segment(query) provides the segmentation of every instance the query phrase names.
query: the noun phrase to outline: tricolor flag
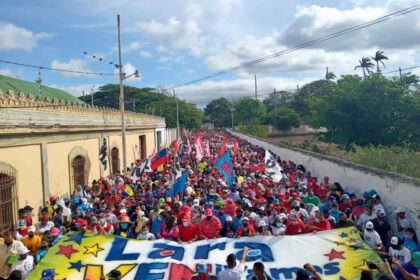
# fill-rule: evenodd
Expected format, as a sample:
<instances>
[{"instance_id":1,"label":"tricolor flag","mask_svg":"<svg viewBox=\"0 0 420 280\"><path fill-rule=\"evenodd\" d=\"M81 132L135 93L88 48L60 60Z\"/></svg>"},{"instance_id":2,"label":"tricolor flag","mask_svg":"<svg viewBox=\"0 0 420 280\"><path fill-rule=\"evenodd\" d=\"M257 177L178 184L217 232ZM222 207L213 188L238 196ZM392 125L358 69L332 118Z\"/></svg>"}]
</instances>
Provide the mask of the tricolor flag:
<instances>
[{"instance_id":1,"label":"tricolor flag","mask_svg":"<svg viewBox=\"0 0 420 280\"><path fill-rule=\"evenodd\" d=\"M215 165L218 169L224 176L228 187L233 184L235 176L232 164L230 157L230 153L228 150L223 156L219 158L215 164Z\"/></svg>"},{"instance_id":2,"label":"tricolor flag","mask_svg":"<svg viewBox=\"0 0 420 280\"><path fill-rule=\"evenodd\" d=\"M128 196L134 196L134 192L132 188L129 184L126 184L124 189L122 193L123 195L127 197Z\"/></svg>"},{"instance_id":3,"label":"tricolor flag","mask_svg":"<svg viewBox=\"0 0 420 280\"><path fill-rule=\"evenodd\" d=\"M167 149L165 148L163 148L158 154L152 163L151 166L152 169L155 170L159 167L163 165L163 164L167 162Z\"/></svg>"}]
</instances>

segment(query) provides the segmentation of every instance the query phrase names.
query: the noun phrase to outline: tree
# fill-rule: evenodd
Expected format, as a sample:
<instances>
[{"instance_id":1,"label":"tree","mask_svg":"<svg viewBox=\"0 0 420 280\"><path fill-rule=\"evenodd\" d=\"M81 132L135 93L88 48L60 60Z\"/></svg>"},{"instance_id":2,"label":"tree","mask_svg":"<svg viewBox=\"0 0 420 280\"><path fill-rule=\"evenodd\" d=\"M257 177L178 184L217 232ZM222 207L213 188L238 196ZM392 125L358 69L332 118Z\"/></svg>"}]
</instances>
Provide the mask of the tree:
<instances>
[{"instance_id":1,"label":"tree","mask_svg":"<svg viewBox=\"0 0 420 280\"><path fill-rule=\"evenodd\" d=\"M300 120L299 116L296 112L296 111L291 108L287 107L281 107L276 109L269 113L267 117L268 121L268 123L283 131L287 131L293 127L298 128L300 127Z\"/></svg>"},{"instance_id":2,"label":"tree","mask_svg":"<svg viewBox=\"0 0 420 280\"><path fill-rule=\"evenodd\" d=\"M234 102L235 112L235 117L239 124L248 125L251 121L251 120L255 123L261 124L265 119L266 109L263 103L250 97L244 97Z\"/></svg>"},{"instance_id":3,"label":"tree","mask_svg":"<svg viewBox=\"0 0 420 280\"><path fill-rule=\"evenodd\" d=\"M208 103L205 109L204 110L204 114L207 120L214 124L215 126L220 127L230 127L231 125L231 114L232 104L225 98L218 98L220 99L215 99Z\"/></svg>"},{"instance_id":4,"label":"tree","mask_svg":"<svg viewBox=\"0 0 420 280\"><path fill-rule=\"evenodd\" d=\"M154 114L155 115L165 117L166 125L169 127L176 127L176 98L168 93L157 92L157 90L153 88L139 88L128 86L124 86L125 102L125 109L128 111L134 111L140 113ZM179 99L179 114L180 126L189 129L199 128L201 126L203 117L201 110L197 109L194 104L189 104ZM99 88L97 92L94 93L94 104L98 106L109 107L117 109L119 108L119 84L108 84ZM91 96L87 95L79 98L86 102L90 102Z\"/></svg>"},{"instance_id":5,"label":"tree","mask_svg":"<svg viewBox=\"0 0 420 280\"><path fill-rule=\"evenodd\" d=\"M356 70L359 68L361 68L363 71L363 75L365 79L366 77L366 71L368 74L372 73L372 70L371 70L374 66L374 65L370 60L370 58L362 57L361 61L360 59L359 61L359 65L358 65L353 69Z\"/></svg>"},{"instance_id":6,"label":"tree","mask_svg":"<svg viewBox=\"0 0 420 280\"><path fill-rule=\"evenodd\" d=\"M379 61L383 66L385 69L385 62L384 64L383 60L388 60L388 57L384 55L384 52L378 50L375 54L375 56L371 58L376 62L377 70L378 75L380 72L379 65Z\"/></svg>"},{"instance_id":7,"label":"tree","mask_svg":"<svg viewBox=\"0 0 420 280\"><path fill-rule=\"evenodd\" d=\"M336 79L336 75L332 72L330 72L329 73L328 68L327 66L326 71L325 79L329 81L329 80L333 80Z\"/></svg>"}]
</instances>

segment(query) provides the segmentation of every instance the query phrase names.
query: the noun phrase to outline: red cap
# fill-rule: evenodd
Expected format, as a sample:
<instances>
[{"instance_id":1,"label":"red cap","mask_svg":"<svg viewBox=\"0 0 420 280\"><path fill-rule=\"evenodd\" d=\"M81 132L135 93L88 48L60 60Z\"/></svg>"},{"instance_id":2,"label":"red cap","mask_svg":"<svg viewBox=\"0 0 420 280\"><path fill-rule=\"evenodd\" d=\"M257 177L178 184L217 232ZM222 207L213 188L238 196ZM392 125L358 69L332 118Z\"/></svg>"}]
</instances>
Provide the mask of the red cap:
<instances>
[{"instance_id":1,"label":"red cap","mask_svg":"<svg viewBox=\"0 0 420 280\"><path fill-rule=\"evenodd\" d=\"M326 186L325 182L321 182L320 186L321 185L322 186Z\"/></svg>"},{"instance_id":2,"label":"red cap","mask_svg":"<svg viewBox=\"0 0 420 280\"><path fill-rule=\"evenodd\" d=\"M87 226L87 221L81 218L78 218L75 223L76 224L78 224L82 226Z\"/></svg>"},{"instance_id":3,"label":"red cap","mask_svg":"<svg viewBox=\"0 0 420 280\"><path fill-rule=\"evenodd\" d=\"M328 176L324 176L324 180L329 180L329 177Z\"/></svg>"},{"instance_id":4,"label":"red cap","mask_svg":"<svg viewBox=\"0 0 420 280\"><path fill-rule=\"evenodd\" d=\"M50 196L49 200L52 201L56 201L57 197L56 199L56 196L52 195L54 196Z\"/></svg>"},{"instance_id":5,"label":"red cap","mask_svg":"<svg viewBox=\"0 0 420 280\"><path fill-rule=\"evenodd\" d=\"M182 217L182 222L187 222L191 220L191 217L188 215L184 215L183 219ZM207 209L210 210L212 209Z\"/></svg>"},{"instance_id":6,"label":"red cap","mask_svg":"<svg viewBox=\"0 0 420 280\"><path fill-rule=\"evenodd\" d=\"M298 193L294 192L293 191L292 196L297 196L297 194Z\"/></svg>"},{"instance_id":7,"label":"red cap","mask_svg":"<svg viewBox=\"0 0 420 280\"><path fill-rule=\"evenodd\" d=\"M213 216L213 212L212 209L206 209L205 211L205 215L206 217Z\"/></svg>"}]
</instances>

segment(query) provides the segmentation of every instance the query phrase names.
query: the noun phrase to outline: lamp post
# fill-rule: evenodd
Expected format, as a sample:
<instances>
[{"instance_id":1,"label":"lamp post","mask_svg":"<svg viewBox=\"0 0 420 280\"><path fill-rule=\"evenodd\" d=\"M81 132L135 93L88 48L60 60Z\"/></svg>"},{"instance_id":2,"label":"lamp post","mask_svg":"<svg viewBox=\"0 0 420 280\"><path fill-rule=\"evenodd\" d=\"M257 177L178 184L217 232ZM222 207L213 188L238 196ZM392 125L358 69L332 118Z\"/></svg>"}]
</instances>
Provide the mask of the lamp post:
<instances>
[{"instance_id":1,"label":"lamp post","mask_svg":"<svg viewBox=\"0 0 420 280\"><path fill-rule=\"evenodd\" d=\"M121 54L121 46L120 23L120 15L117 15L118 37L119 59L119 63L118 67L119 69L120 91L120 95L119 99L121 116L122 135L123 165L123 170L124 176L127 171L127 165L126 142L125 119L124 96L124 92L123 81L131 77L131 76L135 76L137 78L142 77L136 69L135 73L134 73L127 76L123 71L122 61Z\"/></svg>"}]
</instances>

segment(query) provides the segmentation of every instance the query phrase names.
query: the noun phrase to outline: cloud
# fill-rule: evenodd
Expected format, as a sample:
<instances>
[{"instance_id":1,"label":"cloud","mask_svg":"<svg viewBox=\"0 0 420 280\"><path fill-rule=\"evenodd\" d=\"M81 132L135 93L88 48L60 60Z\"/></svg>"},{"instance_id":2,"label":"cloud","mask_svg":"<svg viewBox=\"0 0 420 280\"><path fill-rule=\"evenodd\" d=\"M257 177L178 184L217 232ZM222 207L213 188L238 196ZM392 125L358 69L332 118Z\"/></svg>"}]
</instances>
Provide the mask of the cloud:
<instances>
[{"instance_id":1,"label":"cloud","mask_svg":"<svg viewBox=\"0 0 420 280\"><path fill-rule=\"evenodd\" d=\"M64 62L54 59L51 64L51 68L55 68L60 69L75 71L87 72L91 72L91 70L86 67L86 61L79 59L72 59L68 62ZM72 73L64 72L59 72L60 76L65 77L73 77L88 76L85 74ZM88 77L94 77L90 75L89 75Z\"/></svg>"},{"instance_id":2,"label":"cloud","mask_svg":"<svg viewBox=\"0 0 420 280\"><path fill-rule=\"evenodd\" d=\"M158 45L155 47L156 51L161 52L165 52L169 50L165 47L166 46L161 45Z\"/></svg>"},{"instance_id":3,"label":"cloud","mask_svg":"<svg viewBox=\"0 0 420 280\"><path fill-rule=\"evenodd\" d=\"M417 4L415 0L391 0L383 7L357 7L345 10L340 10L336 8L322 7L315 5L308 7L299 7L294 19L290 25L286 28L279 39L279 43L292 47L336 32L380 17L410 6ZM408 14L397 17L395 20L389 20L337 38L326 42L321 45L323 49L336 51L341 50L354 50L372 47L394 49L418 47L420 42L415 34L419 34L420 30L419 25L420 21L417 12ZM318 48L318 45L312 48Z\"/></svg>"},{"instance_id":4,"label":"cloud","mask_svg":"<svg viewBox=\"0 0 420 280\"><path fill-rule=\"evenodd\" d=\"M54 35L47 33L43 32L35 33L29 30L22 27L19 27L11 23L4 22L0 22L0 51L23 50L27 51L31 51L35 47L38 45L38 41L42 39L50 37Z\"/></svg>"},{"instance_id":5,"label":"cloud","mask_svg":"<svg viewBox=\"0 0 420 280\"><path fill-rule=\"evenodd\" d=\"M189 73L189 74L194 73L194 69L187 69L186 72Z\"/></svg>"},{"instance_id":6,"label":"cloud","mask_svg":"<svg viewBox=\"0 0 420 280\"><path fill-rule=\"evenodd\" d=\"M13 76L13 74L11 70L7 68L5 69L0 69L0 75L9 76Z\"/></svg>"},{"instance_id":7,"label":"cloud","mask_svg":"<svg viewBox=\"0 0 420 280\"><path fill-rule=\"evenodd\" d=\"M54 84L48 85L50 87L57 88L65 91L77 97L83 96L83 91L86 95L91 94L92 90L92 87L94 87L94 92L96 92L99 88L99 87L103 85L99 84L83 84L72 86L64 86Z\"/></svg>"},{"instance_id":8,"label":"cloud","mask_svg":"<svg viewBox=\"0 0 420 280\"><path fill-rule=\"evenodd\" d=\"M149 58L152 57L152 53L148 51L142 51L139 53L141 57L145 58Z\"/></svg>"}]
</instances>

